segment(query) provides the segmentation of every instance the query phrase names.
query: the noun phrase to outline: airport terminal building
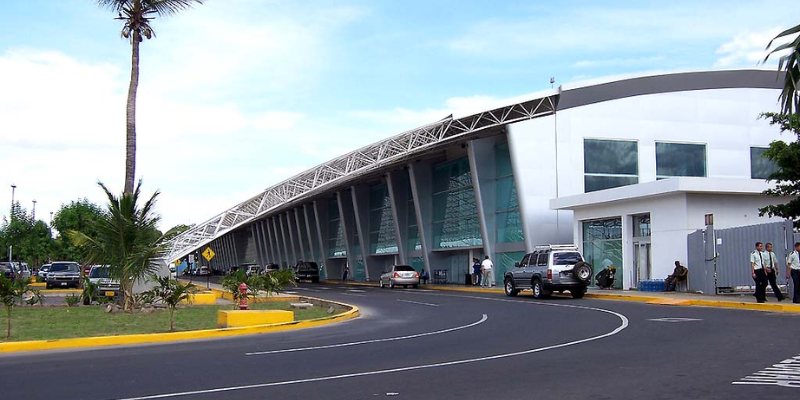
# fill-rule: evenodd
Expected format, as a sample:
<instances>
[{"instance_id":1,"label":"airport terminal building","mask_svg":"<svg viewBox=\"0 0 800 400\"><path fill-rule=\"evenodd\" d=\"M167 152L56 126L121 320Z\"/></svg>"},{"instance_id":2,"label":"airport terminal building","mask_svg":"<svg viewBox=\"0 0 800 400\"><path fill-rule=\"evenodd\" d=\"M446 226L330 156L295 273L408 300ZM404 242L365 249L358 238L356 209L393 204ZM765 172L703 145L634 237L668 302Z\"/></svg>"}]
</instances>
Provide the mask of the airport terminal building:
<instances>
[{"instance_id":1,"label":"airport terminal building","mask_svg":"<svg viewBox=\"0 0 800 400\"><path fill-rule=\"evenodd\" d=\"M705 226L704 215L713 214L718 228L751 225L769 221L758 215L758 208L777 200L760 194L770 186L765 180L775 167L760 156L771 141L783 139L777 128L758 118L759 112L779 110L777 100L783 80L775 71L738 70L663 74L584 85L569 85L512 100L494 109L467 116L454 116L392 137L341 156L280 183L192 228L171 242L166 261L174 261L211 247L217 255L207 264L220 271L248 262L289 267L302 260L318 262L323 277L338 280L346 264L356 281L374 281L391 264L407 264L453 283L463 282L473 257L494 259L495 282L537 244L576 243L588 261L598 270L606 259L618 267L617 287L632 288L642 279L662 278L671 272L675 259L687 263L686 235Z\"/></svg>"}]
</instances>

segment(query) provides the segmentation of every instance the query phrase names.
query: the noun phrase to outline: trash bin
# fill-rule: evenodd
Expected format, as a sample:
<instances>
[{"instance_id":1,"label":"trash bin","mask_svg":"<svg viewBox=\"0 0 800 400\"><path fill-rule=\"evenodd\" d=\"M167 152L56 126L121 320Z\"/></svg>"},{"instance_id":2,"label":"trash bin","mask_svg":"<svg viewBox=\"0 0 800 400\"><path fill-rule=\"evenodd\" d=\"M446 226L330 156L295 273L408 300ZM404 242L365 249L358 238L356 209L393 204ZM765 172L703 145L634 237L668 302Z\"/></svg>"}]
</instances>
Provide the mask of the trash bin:
<instances>
[{"instance_id":1,"label":"trash bin","mask_svg":"<svg viewBox=\"0 0 800 400\"><path fill-rule=\"evenodd\" d=\"M470 286L472 285L472 278L471 274L467 273L465 275L465 285Z\"/></svg>"}]
</instances>

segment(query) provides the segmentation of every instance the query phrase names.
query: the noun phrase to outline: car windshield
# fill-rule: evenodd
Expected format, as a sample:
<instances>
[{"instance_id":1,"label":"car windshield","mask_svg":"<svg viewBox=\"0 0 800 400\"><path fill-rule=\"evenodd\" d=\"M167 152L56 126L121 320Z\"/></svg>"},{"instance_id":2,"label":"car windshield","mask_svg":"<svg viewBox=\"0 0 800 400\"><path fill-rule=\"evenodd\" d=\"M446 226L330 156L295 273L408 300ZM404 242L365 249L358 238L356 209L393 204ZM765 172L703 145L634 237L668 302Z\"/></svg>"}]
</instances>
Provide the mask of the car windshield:
<instances>
[{"instance_id":1,"label":"car windshield","mask_svg":"<svg viewBox=\"0 0 800 400\"><path fill-rule=\"evenodd\" d=\"M41 269L41 270L46 272L50 270L50 266L43 266Z\"/></svg>"},{"instance_id":2,"label":"car windshield","mask_svg":"<svg viewBox=\"0 0 800 400\"><path fill-rule=\"evenodd\" d=\"M109 269L106 267L96 267L98 268L93 268L90 272L89 277L92 278L108 278L109 276Z\"/></svg>"},{"instance_id":3,"label":"car windshield","mask_svg":"<svg viewBox=\"0 0 800 400\"><path fill-rule=\"evenodd\" d=\"M576 252L558 252L553 254L553 265L571 265L576 263L582 261L580 253Z\"/></svg>"},{"instance_id":4,"label":"car windshield","mask_svg":"<svg viewBox=\"0 0 800 400\"><path fill-rule=\"evenodd\" d=\"M71 263L66 263L62 264L53 264L50 269L49 272L79 272L79 268L77 264Z\"/></svg>"},{"instance_id":5,"label":"car windshield","mask_svg":"<svg viewBox=\"0 0 800 400\"><path fill-rule=\"evenodd\" d=\"M395 271L415 271L411 266L403 265L399 265L395 266Z\"/></svg>"}]
</instances>

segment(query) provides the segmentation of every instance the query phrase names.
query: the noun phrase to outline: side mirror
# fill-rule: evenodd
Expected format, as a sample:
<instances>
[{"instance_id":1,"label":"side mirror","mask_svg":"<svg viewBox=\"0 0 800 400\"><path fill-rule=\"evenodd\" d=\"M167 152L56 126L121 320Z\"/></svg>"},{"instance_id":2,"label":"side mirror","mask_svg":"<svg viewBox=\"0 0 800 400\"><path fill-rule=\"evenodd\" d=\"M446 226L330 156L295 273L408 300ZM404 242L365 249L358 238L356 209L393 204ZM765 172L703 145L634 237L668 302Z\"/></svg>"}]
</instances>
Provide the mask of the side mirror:
<instances>
[{"instance_id":1,"label":"side mirror","mask_svg":"<svg viewBox=\"0 0 800 400\"><path fill-rule=\"evenodd\" d=\"M520 263L519 262L515 262L514 265L515 268L519 268L520 267Z\"/></svg>"}]
</instances>

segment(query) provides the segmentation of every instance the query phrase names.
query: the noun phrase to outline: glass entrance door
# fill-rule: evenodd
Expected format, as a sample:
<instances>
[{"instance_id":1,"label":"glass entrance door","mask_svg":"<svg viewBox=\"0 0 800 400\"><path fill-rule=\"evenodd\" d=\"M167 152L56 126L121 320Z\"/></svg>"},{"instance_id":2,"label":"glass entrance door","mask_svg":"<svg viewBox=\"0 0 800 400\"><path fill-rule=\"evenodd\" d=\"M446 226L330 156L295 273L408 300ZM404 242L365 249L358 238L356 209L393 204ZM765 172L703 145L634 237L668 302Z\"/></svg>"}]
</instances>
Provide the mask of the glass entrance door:
<instances>
[{"instance_id":1,"label":"glass entrance door","mask_svg":"<svg viewBox=\"0 0 800 400\"><path fill-rule=\"evenodd\" d=\"M632 271L633 274L632 281L637 287L639 281L647 280L651 279L651 274L652 270L651 265L651 244L646 242L635 242L633 246L634 248L634 267Z\"/></svg>"}]
</instances>

